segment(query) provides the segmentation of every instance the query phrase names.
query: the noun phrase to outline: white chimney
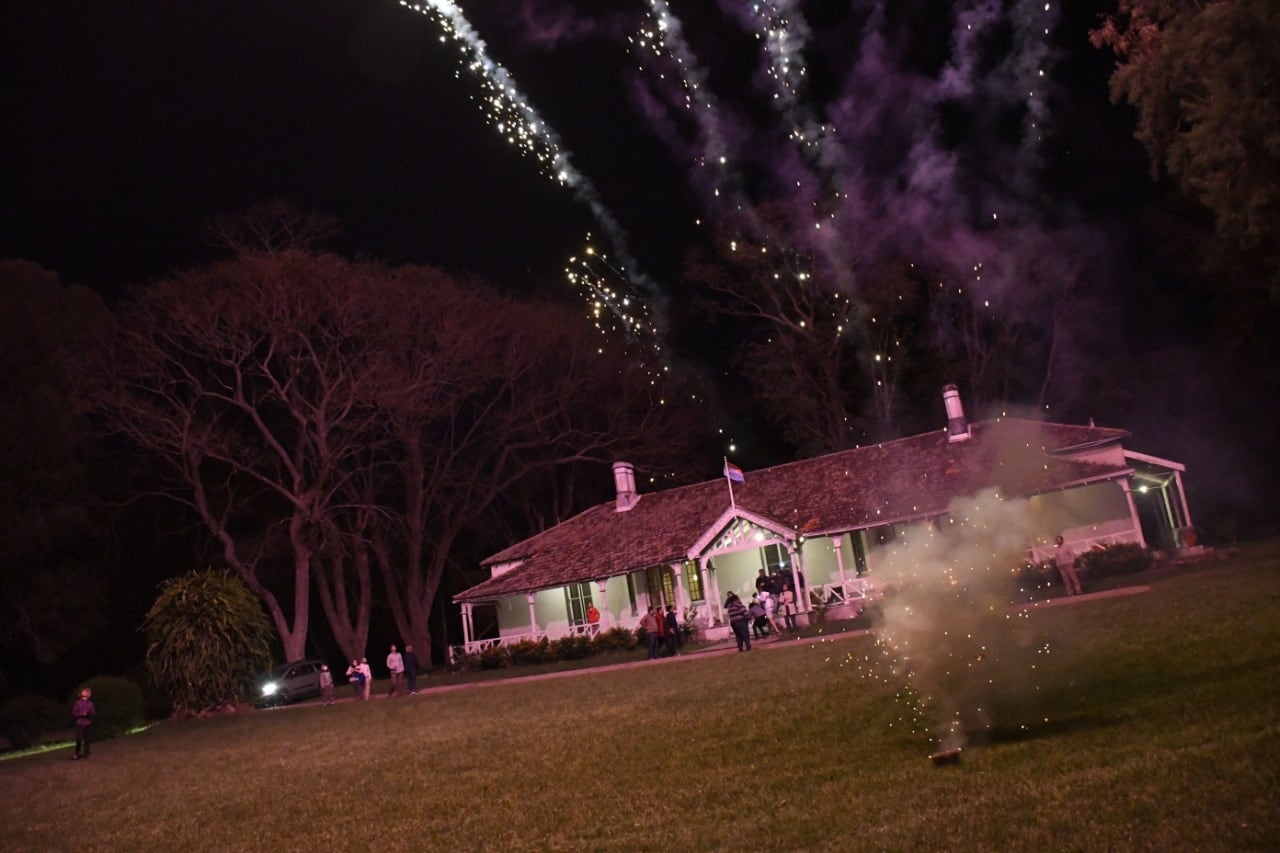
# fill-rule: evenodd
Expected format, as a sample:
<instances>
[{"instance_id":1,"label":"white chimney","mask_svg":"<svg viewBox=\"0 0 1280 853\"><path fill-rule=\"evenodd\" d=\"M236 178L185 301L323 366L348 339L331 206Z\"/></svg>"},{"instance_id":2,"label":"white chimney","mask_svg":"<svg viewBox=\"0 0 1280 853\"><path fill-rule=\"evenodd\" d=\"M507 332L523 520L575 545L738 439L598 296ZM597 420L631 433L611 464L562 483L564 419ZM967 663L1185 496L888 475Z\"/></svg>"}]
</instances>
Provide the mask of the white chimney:
<instances>
[{"instance_id":1,"label":"white chimney","mask_svg":"<svg viewBox=\"0 0 1280 853\"><path fill-rule=\"evenodd\" d=\"M957 386L953 384L949 384L943 387L943 396L947 417L948 442L957 442L967 440L972 436L967 422Z\"/></svg>"},{"instance_id":2,"label":"white chimney","mask_svg":"<svg viewBox=\"0 0 1280 853\"><path fill-rule=\"evenodd\" d=\"M616 511L621 512L627 511L634 507L640 498L636 492L634 468L630 463L618 461L612 465L616 491Z\"/></svg>"}]
</instances>

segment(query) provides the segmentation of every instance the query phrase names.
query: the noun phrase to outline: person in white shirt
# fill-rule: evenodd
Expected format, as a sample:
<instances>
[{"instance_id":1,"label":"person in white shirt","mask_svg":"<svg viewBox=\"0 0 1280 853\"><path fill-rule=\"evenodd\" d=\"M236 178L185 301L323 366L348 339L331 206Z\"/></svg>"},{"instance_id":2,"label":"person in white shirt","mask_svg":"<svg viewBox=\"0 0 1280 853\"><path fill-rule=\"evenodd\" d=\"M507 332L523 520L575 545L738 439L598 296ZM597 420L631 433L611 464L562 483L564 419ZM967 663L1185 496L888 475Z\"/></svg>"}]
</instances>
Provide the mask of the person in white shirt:
<instances>
[{"instance_id":1,"label":"person in white shirt","mask_svg":"<svg viewBox=\"0 0 1280 853\"><path fill-rule=\"evenodd\" d=\"M386 660L386 665L390 673L391 685L388 695L388 699L397 695L401 692L401 682L404 670L403 658L395 645L391 645L389 653Z\"/></svg>"},{"instance_id":2,"label":"person in white shirt","mask_svg":"<svg viewBox=\"0 0 1280 853\"><path fill-rule=\"evenodd\" d=\"M370 694L372 682L372 673L371 668L366 657L362 657L359 668L365 678L363 686L363 692L362 699L366 701L370 700Z\"/></svg>"},{"instance_id":3,"label":"person in white shirt","mask_svg":"<svg viewBox=\"0 0 1280 853\"><path fill-rule=\"evenodd\" d=\"M761 603L764 605L766 621L775 637L780 636L781 632L774 618L777 608L777 601L774 595L767 589L761 591Z\"/></svg>"},{"instance_id":4,"label":"person in white shirt","mask_svg":"<svg viewBox=\"0 0 1280 853\"><path fill-rule=\"evenodd\" d=\"M1063 538L1060 534L1055 541L1055 562L1058 568L1068 595L1079 595L1083 591L1075 565L1077 556L1071 546L1065 543Z\"/></svg>"}]
</instances>

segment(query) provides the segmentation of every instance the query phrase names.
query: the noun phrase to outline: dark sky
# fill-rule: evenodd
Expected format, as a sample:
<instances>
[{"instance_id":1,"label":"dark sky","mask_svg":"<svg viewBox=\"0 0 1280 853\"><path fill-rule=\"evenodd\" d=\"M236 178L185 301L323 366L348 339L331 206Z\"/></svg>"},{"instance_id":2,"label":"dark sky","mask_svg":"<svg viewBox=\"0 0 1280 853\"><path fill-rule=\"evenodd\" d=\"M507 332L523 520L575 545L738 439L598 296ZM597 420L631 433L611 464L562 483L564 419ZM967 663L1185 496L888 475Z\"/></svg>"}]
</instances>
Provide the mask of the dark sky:
<instances>
[{"instance_id":1,"label":"dark sky","mask_svg":"<svg viewBox=\"0 0 1280 853\"><path fill-rule=\"evenodd\" d=\"M142 0L125 4L21 3L5 30L3 107L4 207L0 253L37 260L62 272L65 278L105 285L158 274L201 257L198 229L207 215L278 196L337 217L345 226L342 249L400 261L425 261L501 276L554 274L588 219L568 195L534 173L485 127L469 99L475 88L454 79L454 66L428 21L389 2L318 0L267 3L226 0L175 3Z\"/></svg>"},{"instance_id":2,"label":"dark sky","mask_svg":"<svg viewBox=\"0 0 1280 853\"><path fill-rule=\"evenodd\" d=\"M570 294L563 268L591 231L616 263L630 255L626 285L645 298L673 302L687 342L699 329L679 312L687 294L679 276L685 251L737 205L771 204L787 224L772 239L811 255L819 272L856 291L858 266L885 254L911 257L1013 317L1043 316L1044 298L1074 287L1090 304L1090 323L1068 342L1079 360L1136 364L1134 355L1177 344L1188 363L1208 363L1191 347L1210 313L1155 272L1146 212L1160 194L1133 134L1133 113L1107 99L1113 57L1088 45L1087 33L1112 1L936 0L670 0L669 38L658 45L645 0L471 0L463 5L492 59L502 64L559 140L580 181L560 187L506 142L481 111L482 79L463 69L464 52L434 20L388 0L133 0L124 4L15 0L5 4L0 29L0 257L26 257L106 293L213 257L198 232L208 216L278 197L337 218L345 230L335 248L345 253L480 273L511 289ZM1189 446L1163 399L1181 400L1185 382L1154 382L1149 394L1112 404L1100 420L1131 428L1145 449L1179 458ZM1096 381L1073 388L1067 370L1054 376L1059 406L1047 416L1084 422L1108 394ZM789 66L770 65L769 31L786 31ZM781 29L750 14L755 7L791 14ZM1215 441L1219 425L1198 434Z\"/></svg>"},{"instance_id":3,"label":"dark sky","mask_svg":"<svg viewBox=\"0 0 1280 853\"><path fill-rule=\"evenodd\" d=\"M202 259L198 229L208 214L278 197L336 216L345 228L340 250L479 272L514 286L563 282L562 267L600 222L574 194L543 177L487 124L474 102L481 89L474 77L458 77L457 46L442 42L439 24L390 0L136 0L125 5L18 1L6 10L0 114L6 119L0 254L36 260L75 280L108 289ZM707 148L686 114L658 106L679 89L627 41L641 28L645 4L496 0L469 4L477 32L550 124L608 212L616 216L639 270L671 289L696 216L715 216L716 203L689 163ZM1019 112L996 65L1020 36L1007 24L987 21L988 43L973 49L991 81L921 117L945 64L961 65L953 39L964 22L932 2L888 4L900 11L876 24L853 3L777 3L802 9L809 27L806 108L815 120L834 122L848 143L846 161L817 180L872 171L901 183L913 167L898 151L940 114L944 125L931 131L966 159L951 187L930 190L911 213L954 232L958 221L985 215L984 205L998 197L1031 207L1030 189L996 189L1010 163L990 140L1019 133ZM1108 105L1102 88L1107 60L1082 42L1089 15L1063 21L1055 12L1049 67L1061 126L1039 153L1041 175L1072 189L1073 198L1056 197L1031 219L1093 217L1125 196L1114 182L1132 183L1135 149L1124 143L1126 116ZM685 47L705 71L747 197L776 197L797 164L776 152L781 121L771 110L752 23L707 1L671 5L681 18ZM862 187L867 210L898 202L893 187ZM871 32L887 42L882 68L854 66L872 52Z\"/></svg>"}]
</instances>

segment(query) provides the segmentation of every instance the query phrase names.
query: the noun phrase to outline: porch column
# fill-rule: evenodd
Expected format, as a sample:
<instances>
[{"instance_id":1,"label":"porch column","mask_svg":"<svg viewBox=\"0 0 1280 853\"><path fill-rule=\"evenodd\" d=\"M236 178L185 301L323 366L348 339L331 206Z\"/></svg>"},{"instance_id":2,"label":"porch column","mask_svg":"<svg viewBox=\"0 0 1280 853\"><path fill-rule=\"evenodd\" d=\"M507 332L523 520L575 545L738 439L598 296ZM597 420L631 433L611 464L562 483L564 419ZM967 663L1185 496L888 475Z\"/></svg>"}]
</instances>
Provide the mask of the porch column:
<instances>
[{"instance_id":1,"label":"porch column","mask_svg":"<svg viewBox=\"0 0 1280 853\"><path fill-rule=\"evenodd\" d=\"M843 533L841 536L830 538L832 543L837 564L838 574L840 579L841 589L841 600L847 600L848 594L847 581L843 561L842 546Z\"/></svg>"},{"instance_id":2,"label":"porch column","mask_svg":"<svg viewBox=\"0 0 1280 853\"><path fill-rule=\"evenodd\" d=\"M1167 483L1160 489L1162 501L1166 511L1166 515L1170 524L1172 537L1176 546L1177 543L1177 533L1179 526L1178 519L1174 507L1169 498Z\"/></svg>"},{"instance_id":3,"label":"porch column","mask_svg":"<svg viewBox=\"0 0 1280 853\"><path fill-rule=\"evenodd\" d=\"M536 632L537 628L535 608L535 594L531 592L526 594L527 602L529 610L530 627L529 632L532 634Z\"/></svg>"},{"instance_id":4,"label":"porch column","mask_svg":"<svg viewBox=\"0 0 1280 853\"><path fill-rule=\"evenodd\" d=\"M1178 492L1179 502L1182 508L1182 513L1185 526L1189 528L1194 526L1189 512L1189 508L1180 472L1175 469L1174 474Z\"/></svg>"},{"instance_id":5,"label":"porch column","mask_svg":"<svg viewBox=\"0 0 1280 853\"><path fill-rule=\"evenodd\" d=\"M799 582L799 575L803 568L802 561L802 549L787 540L787 547L790 559L792 586L797 612L806 613L810 609L801 598L801 586Z\"/></svg>"},{"instance_id":6,"label":"porch column","mask_svg":"<svg viewBox=\"0 0 1280 853\"><path fill-rule=\"evenodd\" d=\"M694 561L700 582L700 587L707 605L707 616L709 621L716 619L716 597L712 592L709 578L709 574L703 560L699 559Z\"/></svg>"},{"instance_id":7,"label":"porch column","mask_svg":"<svg viewBox=\"0 0 1280 853\"><path fill-rule=\"evenodd\" d=\"M1143 534L1139 517L1134 500L1132 496L1132 487L1129 481L1127 479L1119 481L1125 496L1129 509L1134 530L1137 536L1138 542L1143 548L1148 547Z\"/></svg>"},{"instance_id":8,"label":"porch column","mask_svg":"<svg viewBox=\"0 0 1280 853\"><path fill-rule=\"evenodd\" d=\"M474 605L470 603L464 603L462 606L462 626L464 642L464 649L469 649L472 642L473 632L473 609Z\"/></svg>"},{"instance_id":9,"label":"porch column","mask_svg":"<svg viewBox=\"0 0 1280 853\"><path fill-rule=\"evenodd\" d=\"M673 562L670 566L674 576L674 588L676 600L674 603L681 614L689 606L690 600L684 588L683 569L683 564L680 562Z\"/></svg>"},{"instance_id":10,"label":"porch column","mask_svg":"<svg viewBox=\"0 0 1280 853\"><path fill-rule=\"evenodd\" d=\"M709 578L710 587L714 604L712 611L716 618L717 624L724 624L724 613L718 583L718 572L708 559L707 564L707 574Z\"/></svg>"},{"instance_id":11,"label":"porch column","mask_svg":"<svg viewBox=\"0 0 1280 853\"><path fill-rule=\"evenodd\" d=\"M607 607L606 587L608 581L607 577L597 580L597 585L599 590L600 604L598 608L600 615L600 631L608 630L610 626L610 616Z\"/></svg>"}]
</instances>

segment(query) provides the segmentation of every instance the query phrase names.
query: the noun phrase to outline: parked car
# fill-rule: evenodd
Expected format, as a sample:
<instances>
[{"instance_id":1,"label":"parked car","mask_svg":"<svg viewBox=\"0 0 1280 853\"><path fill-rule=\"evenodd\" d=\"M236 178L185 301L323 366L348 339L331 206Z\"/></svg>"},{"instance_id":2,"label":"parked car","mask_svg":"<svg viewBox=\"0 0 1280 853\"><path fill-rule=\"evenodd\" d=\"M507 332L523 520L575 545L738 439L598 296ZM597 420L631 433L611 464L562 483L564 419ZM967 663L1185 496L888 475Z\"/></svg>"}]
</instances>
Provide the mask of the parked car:
<instances>
[{"instance_id":1,"label":"parked car","mask_svg":"<svg viewBox=\"0 0 1280 853\"><path fill-rule=\"evenodd\" d=\"M321 694L320 675L324 662L320 660L303 660L277 666L260 681L257 703L260 706L284 704Z\"/></svg>"}]
</instances>

